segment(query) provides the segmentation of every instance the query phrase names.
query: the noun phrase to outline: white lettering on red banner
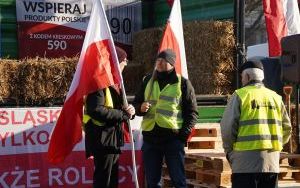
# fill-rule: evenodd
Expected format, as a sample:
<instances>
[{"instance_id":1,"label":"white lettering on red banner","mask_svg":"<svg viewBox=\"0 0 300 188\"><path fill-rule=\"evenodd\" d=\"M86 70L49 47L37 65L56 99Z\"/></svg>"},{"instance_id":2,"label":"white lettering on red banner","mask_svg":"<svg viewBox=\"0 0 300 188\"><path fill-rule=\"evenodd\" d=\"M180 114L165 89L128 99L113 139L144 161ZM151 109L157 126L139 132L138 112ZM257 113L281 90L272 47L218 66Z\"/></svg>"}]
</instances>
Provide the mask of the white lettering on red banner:
<instances>
[{"instance_id":1,"label":"white lettering on red banner","mask_svg":"<svg viewBox=\"0 0 300 188\"><path fill-rule=\"evenodd\" d=\"M64 0L63 2L60 0L24 0L20 1L16 1L19 47L19 58L40 56L45 57L72 57L80 53L91 11L92 3L90 0Z\"/></svg>"},{"instance_id":2,"label":"white lettering on red banner","mask_svg":"<svg viewBox=\"0 0 300 188\"><path fill-rule=\"evenodd\" d=\"M52 108L0 108L0 162L1 166L0 171L0 187L6 188L15 187L21 188L30 187L81 187L86 188L91 187L92 183L93 169L93 160L85 158L84 143L84 139L75 147L73 152L69 155L64 163L57 165L50 164L47 160L47 150L52 129L59 116L61 109L60 107ZM132 167L131 158L130 144L126 144L122 149L122 154L120 155L119 178L119 187L134 187L133 171ZM142 118L136 118L130 123L134 131L133 133L135 142L138 177L142 188L144 182L141 150L142 138L139 129Z\"/></svg>"}]
</instances>

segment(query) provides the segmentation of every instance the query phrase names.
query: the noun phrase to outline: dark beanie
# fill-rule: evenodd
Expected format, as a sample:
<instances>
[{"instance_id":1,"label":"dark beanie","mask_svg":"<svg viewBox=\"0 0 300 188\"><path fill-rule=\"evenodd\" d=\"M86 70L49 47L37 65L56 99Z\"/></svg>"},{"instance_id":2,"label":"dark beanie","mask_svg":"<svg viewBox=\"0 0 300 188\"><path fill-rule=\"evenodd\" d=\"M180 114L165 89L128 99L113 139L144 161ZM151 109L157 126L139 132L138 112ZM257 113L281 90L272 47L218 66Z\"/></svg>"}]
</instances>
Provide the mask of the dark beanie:
<instances>
[{"instance_id":1,"label":"dark beanie","mask_svg":"<svg viewBox=\"0 0 300 188\"><path fill-rule=\"evenodd\" d=\"M117 46L115 46L117 55L119 62L120 64L126 57L127 59L127 53L125 52L126 51Z\"/></svg>"},{"instance_id":2,"label":"dark beanie","mask_svg":"<svg viewBox=\"0 0 300 188\"><path fill-rule=\"evenodd\" d=\"M157 58L162 58L166 60L167 62L173 66L174 66L174 65L176 61L176 55L174 51L170 49L165 49L167 50L162 51L158 54Z\"/></svg>"},{"instance_id":3,"label":"dark beanie","mask_svg":"<svg viewBox=\"0 0 300 188\"><path fill-rule=\"evenodd\" d=\"M241 65L239 72L242 73L245 69L252 68L257 68L263 70L264 70L262 62L259 60L248 60L248 61Z\"/></svg>"}]
</instances>

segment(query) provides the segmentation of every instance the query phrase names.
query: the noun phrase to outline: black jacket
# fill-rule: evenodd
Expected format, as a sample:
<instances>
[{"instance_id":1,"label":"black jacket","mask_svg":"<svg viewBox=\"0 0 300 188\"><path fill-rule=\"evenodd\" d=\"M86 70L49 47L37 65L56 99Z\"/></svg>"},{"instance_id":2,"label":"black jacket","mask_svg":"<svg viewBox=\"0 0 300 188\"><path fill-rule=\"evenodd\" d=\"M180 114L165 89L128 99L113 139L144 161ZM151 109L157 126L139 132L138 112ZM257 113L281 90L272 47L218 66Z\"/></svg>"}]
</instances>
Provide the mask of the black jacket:
<instances>
[{"instance_id":1,"label":"black jacket","mask_svg":"<svg viewBox=\"0 0 300 188\"><path fill-rule=\"evenodd\" d=\"M103 122L105 122L105 126L100 126L94 125L91 119L85 126L85 138L86 156L88 157L92 155L103 154L116 153L120 153L120 147L124 145L123 132L122 125L121 127L122 122L126 122L129 118L126 112L122 110L122 97L113 87L109 87L113 102L114 108L111 108L104 106L105 100L105 90L99 90L96 92L89 94L86 99L86 107L85 112L93 119Z\"/></svg>"},{"instance_id":2,"label":"black jacket","mask_svg":"<svg viewBox=\"0 0 300 188\"><path fill-rule=\"evenodd\" d=\"M194 89L190 81L183 77L182 78L181 86L182 94L182 102L181 100L182 110L183 124L181 129L180 129L178 134L174 133L172 130L165 128L160 127L156 124L153 129L154 130L148 131L143 131L143 137L145 141L152 143L159 143L164 142L175 137L176 137L185 142L186 142L189 135L192 129L197 122L198 115L197 108L197 104ZM178 82L178 78L174 69L169 72L161 72L163 73L156 72L155 80L156 78L157 80L161 91L167 84L173 84ZM151 78L152 75L147 75L143 80L142 84L140 88L136 94L133 104L136 110L136 115L143 116L147 113L141 113L140 110L141 104L145 101L144 96L144 92L147 84Z\"/></svg>"}]
</instances>

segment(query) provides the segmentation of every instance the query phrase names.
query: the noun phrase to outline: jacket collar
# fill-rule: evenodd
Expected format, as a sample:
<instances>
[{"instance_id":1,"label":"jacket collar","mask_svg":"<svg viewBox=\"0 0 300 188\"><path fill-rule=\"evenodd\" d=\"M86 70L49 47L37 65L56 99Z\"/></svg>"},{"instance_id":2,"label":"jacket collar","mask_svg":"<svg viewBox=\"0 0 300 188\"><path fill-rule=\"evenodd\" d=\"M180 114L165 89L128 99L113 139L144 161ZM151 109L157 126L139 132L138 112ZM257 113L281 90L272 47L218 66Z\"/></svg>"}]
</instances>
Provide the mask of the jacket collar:
<instances>
[{"instance_id":1,"label":"jacket collar","mask_svg":"<svg viewBox=\"0 0 300 188\"><path fill-rule=\"evenodd\" d=\"M252 85L257 85L264 86L263 82L259 80L252 80L248 82L244 87Z\"/></svg>"}]
</instances>

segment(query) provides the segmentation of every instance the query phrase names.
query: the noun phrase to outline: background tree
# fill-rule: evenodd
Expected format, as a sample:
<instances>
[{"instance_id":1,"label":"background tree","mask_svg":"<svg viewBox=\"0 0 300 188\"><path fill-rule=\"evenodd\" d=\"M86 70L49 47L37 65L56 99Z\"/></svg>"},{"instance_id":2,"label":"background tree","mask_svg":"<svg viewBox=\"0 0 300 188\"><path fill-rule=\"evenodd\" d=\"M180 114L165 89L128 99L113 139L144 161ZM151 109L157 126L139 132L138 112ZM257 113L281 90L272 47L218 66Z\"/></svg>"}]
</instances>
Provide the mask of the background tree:
<instances>
[{"instance_id":1,"label":"background tree","mask_svg":"<svg viewBox=\"0 0 300 188\"><path fill-rule=\"evenodd\" d=\"M245 38L246 46L263 43L267 42L267 36L265 22L263 11L262 0L245 0Z\"/></svg>"}]
</instances>

